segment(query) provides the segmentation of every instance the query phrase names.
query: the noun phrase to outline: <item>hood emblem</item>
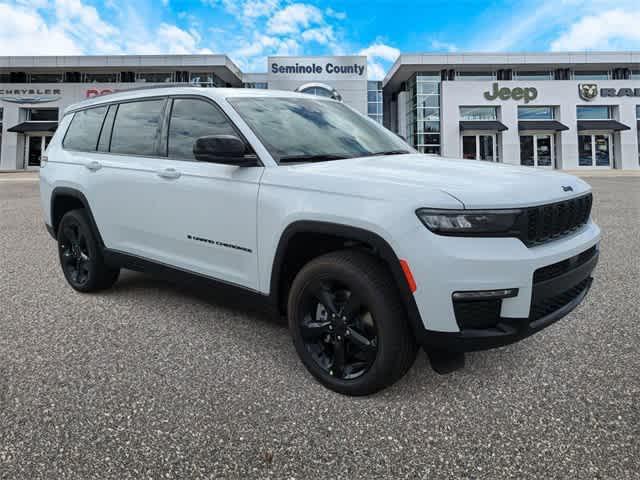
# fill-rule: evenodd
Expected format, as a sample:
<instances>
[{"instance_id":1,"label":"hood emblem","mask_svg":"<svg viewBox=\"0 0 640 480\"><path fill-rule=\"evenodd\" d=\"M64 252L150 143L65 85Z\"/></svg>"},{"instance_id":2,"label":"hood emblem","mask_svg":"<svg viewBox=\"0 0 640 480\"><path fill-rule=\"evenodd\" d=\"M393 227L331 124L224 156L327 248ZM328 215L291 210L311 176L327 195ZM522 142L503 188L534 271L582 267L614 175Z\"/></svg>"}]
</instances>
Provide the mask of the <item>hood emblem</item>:
<instances>
[{"instance_id":1,"label":"hood emblem","mask_svg":"<svg viewBox=\"0 0 640 480\"><path fill-rule=\"evenodd\" d=\"M562 186L563 191L566 192L572 192L573 190L574 189L570 186Z\"/></svg>"}]
</instances>

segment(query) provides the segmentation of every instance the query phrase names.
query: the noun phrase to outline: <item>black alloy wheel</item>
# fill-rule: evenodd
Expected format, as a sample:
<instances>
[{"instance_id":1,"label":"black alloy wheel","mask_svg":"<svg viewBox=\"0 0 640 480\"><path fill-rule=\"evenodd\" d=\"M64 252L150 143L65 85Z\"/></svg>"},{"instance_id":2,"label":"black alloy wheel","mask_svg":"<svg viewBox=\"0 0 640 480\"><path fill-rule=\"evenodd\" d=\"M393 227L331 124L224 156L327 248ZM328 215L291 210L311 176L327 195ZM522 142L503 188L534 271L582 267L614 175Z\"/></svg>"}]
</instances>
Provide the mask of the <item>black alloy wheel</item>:
<instances>
[{"instance_id":1,"label":"black alloy wheel","mask_svg":"<svg viewBox=\"0 0 640 480\"><path fill-rule=\"evenodd\" d=\"M67 278L76 286L81 287L85 285L89 279L90 274L91 262L90 253L87 244L87 237L78 222L72 220L65 223L59 234L59 244L62 267Z\"/></svg>"},{"instance_id":2,"label":"black alloy wheel","mask_svg":"<svg viewBox=\"0 0 640 480\"><path fill-rule=\"evenodd\" d=\"M329 278L313 282L305 294L304 302L306 312L300 326L301 334L305 347L319 367L331 376L344 380L351 380L364 374L374 363L377 353L378 337L374 318L361 299L338 280Z\"/></svg>"},{"instance_id":3,"label":"black alloy wheel","mask_svg":"<svg viewBox=\"0 0 640 480\"><path fill-rule=\"evenodd\" d=\"M97 240L86 212L81 209L66 212L60 222L57 235L59 258L65 278L74 289L81 292L92 292L111 287L118 280L120 269L106 265L102 254L102 250Z\"/></svg>"},{"instance_id":4,"label":"black alloy wheel","mask_svg":"<svg viewBox=\"0 0 640 480\"><path fill-rule=\"evenodd\" d=\"M392 384L403 376L413 363L418 348L408 324L407 316L396 286L386 265L378 258L362 250L351 249L332 252L313 259L298 272L289 290L288 311L289 327L297 352L308 371L323 385L337 392L349 395L366 395L374 393Z\"/></svg>"}]
</instances>

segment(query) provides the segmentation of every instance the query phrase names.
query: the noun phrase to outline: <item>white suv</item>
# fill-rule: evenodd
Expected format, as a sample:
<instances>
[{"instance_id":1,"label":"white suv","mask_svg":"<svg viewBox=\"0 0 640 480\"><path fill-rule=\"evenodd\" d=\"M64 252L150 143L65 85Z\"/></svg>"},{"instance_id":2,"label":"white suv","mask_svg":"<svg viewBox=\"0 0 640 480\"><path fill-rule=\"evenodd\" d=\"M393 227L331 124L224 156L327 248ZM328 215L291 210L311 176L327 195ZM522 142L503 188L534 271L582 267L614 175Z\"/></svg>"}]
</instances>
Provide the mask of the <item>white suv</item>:
<instances>
[{"instance_id":1,"label":"white suv","mask_svg":"<svg viewBox=\"0 0 640 480\"><path fill-rule=\"evenodd\" d=\"M576 307L588 293L598 255L599 229L590 219L592 199L589 185L573 176L554 172L467 160L454 160L419 154L393 133L337 101L290 92L169 87L116 93L86 101L68 108L43 160L40 178L42 208L47 228L57 241L63 273L73 289L87 293L112 286L122 268L193 275L242 288L272 302L288 319L295 346L306 368L325 386L343 393L357 395L373 393L401 378L414 361L417 346L424 346L437 371L460 367L463 351L491 348L517 341L555 322Z\"/></svg>"}]
</instances>

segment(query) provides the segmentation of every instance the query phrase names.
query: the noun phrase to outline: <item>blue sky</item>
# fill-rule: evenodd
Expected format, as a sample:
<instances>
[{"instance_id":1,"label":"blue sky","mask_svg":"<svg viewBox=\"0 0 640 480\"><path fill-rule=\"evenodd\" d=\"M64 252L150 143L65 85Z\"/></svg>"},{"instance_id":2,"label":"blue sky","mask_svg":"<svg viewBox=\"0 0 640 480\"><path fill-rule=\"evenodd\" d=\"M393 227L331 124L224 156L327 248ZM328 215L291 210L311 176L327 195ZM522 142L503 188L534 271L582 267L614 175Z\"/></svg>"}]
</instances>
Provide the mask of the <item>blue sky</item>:
<instances>
[{"instance_id":1,"label":"blue sky","mask_svg":"<svg viewBox=\"0 0 640 480\"><path fill-rule=\"evenodd\" d=\"M0 0L0 51L4 55L211 53L227 53L243 71L265 71L267 55L366 54L369 59L369 77L380 78L400 52L618 50L640 50L640 0L540 0L536 1L466 0L461 1L355 0L341 2L322 0L128 0Z\"/></svg>"}]
</instances>

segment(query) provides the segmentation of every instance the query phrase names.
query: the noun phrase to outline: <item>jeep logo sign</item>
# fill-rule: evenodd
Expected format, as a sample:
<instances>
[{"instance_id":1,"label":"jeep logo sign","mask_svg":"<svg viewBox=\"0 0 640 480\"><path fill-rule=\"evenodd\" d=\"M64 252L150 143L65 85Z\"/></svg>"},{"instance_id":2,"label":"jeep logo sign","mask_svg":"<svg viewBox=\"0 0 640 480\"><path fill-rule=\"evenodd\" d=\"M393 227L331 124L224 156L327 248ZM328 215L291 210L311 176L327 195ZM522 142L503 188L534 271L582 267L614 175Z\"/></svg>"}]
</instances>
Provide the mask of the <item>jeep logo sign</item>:
<instances>
[{"instance_id":1,"label":"jeep logo sign","mask_svg":"<svg viewBox=\"0 0 640 480\"><path fill-rule=\"evenodd\" d=\"M492 84L492 91L483 92L485 99L492 101L497 99L504 100L509 100L511 99L516 101L523 100L525 104L530 102L538 97L538 92L536 88L532 87L528 87L524 88L518 87L511 88L505 87L500 88L497 82Z\"/></svg>"}]
</instances>

